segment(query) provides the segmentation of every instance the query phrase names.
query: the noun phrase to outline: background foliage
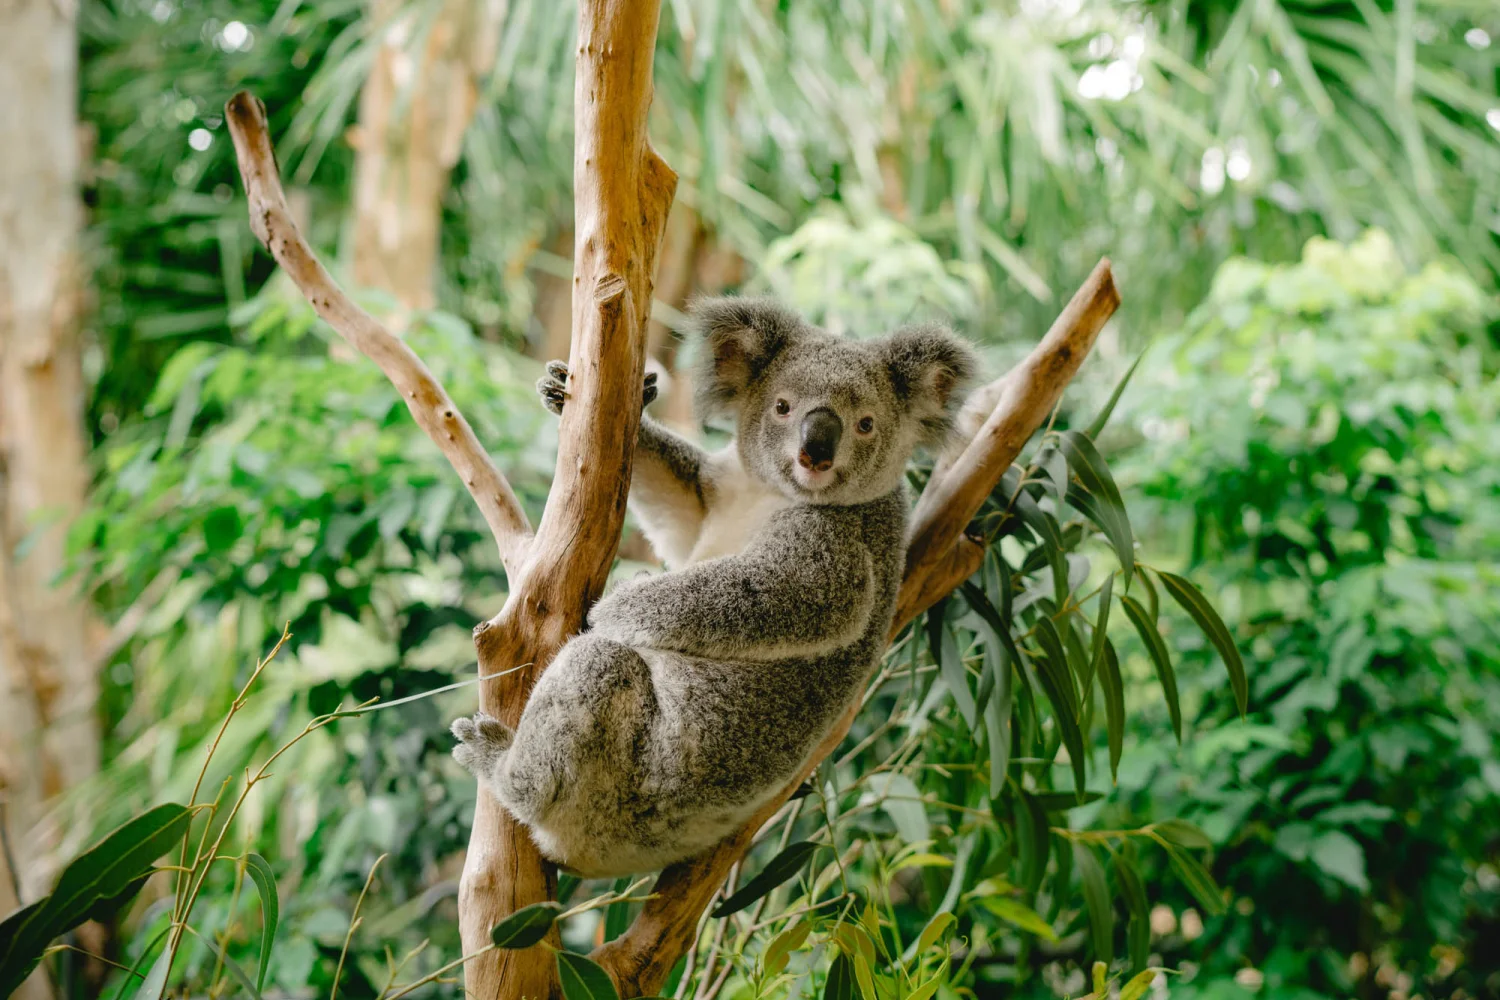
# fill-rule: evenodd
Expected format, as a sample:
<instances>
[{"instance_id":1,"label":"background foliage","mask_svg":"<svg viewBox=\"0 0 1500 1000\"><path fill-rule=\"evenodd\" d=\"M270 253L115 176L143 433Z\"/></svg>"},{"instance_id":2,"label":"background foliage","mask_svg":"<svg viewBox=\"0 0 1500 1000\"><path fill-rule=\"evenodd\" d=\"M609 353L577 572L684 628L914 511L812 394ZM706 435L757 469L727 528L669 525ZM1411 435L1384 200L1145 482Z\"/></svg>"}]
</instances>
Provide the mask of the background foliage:
<instances>
[{"instance_id":1,"label":"background foliage","mask_svg":"<svg viewBox=\"0 0 1500 1000\"><path fill-rule=\"evenodd\" d=\"M1100 253L1112 255L1127 304L1046 439L983 514L994 543L986 571L897 645L847 744L747 864L740 885L794 844L792 881L728 918L711 920L679 996L1083 996L1102 958L1117 990L1144 964L1173 967L1172 992L1217 997L1500 996L1500 759L1495 751L1500 503L1495 290L1500 189L1499 21L1492 5L1462 0L1336 3L881 0L868 4L685 0L664 4L652 136L684 179L678 195L713 241L745 261L744 289L777 293L834 328L857 334L921 315L949 315L987 348L995 374L1035 337ZM351 122L373 42L372 14L356 3L85 0L81 116L95 137L88 186L95 295L90 321L97 490L74 540L79 568L121 641L106 669L107 770L67 800L71 854L150 805L187 801L225 714L239 705L202 778L208 798L304 731L239 809L195 902L192 924L224 950L188 936L170 979L195 993L252 992L230 968L258 973L267 922L250 852L268 860L280 898L265 992L375 997L405 954L408 983L458 957L453 897L475 789L446 758L445 721L473 703L463 688L346 718L326 713L433 691L473 676L468 626L499 604L506 583L470 504L377 372L339 349L254 249L219 109L230 91L249 85L265 100L315 241L337 259L348 228ZM410 336L534 508L550 469L553 426L531 397L541 278L567 265L542 249L569 225L572 5L514 2L445 204L438 310L412 318ZM1195 581L1224 616L1248 675L1248 711L1240 718L1221 654L1151 566ZM1151 345L1101 443L1125 503L1100 506L1099 462L1064 450L1057 432L1086 429L1138 348ZM118 960L144 966L181 901L161 876L119 915ZM578 952L625 925L629 885L574 885L563 941ZM292 638L237 698L288 620ZM1093 640L1110 578L1108 646ZM1117 545L1126 516L1139 548Z\"/></svg>"}]
</instances>

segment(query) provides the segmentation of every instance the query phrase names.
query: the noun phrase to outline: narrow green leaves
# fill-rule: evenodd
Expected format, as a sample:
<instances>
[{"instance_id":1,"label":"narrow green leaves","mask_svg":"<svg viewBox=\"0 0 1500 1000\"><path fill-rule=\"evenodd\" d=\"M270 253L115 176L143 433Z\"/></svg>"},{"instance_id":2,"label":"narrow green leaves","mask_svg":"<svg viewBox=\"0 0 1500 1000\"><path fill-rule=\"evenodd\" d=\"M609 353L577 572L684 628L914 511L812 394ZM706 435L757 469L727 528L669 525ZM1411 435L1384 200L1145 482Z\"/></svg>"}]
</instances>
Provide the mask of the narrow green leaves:
<instances>
[{"instance_id":1,"label":"narrow green leaves","mask_svg":"<svg viewBox=\"0 0 1500 1000\"><path fill-rule=\"evenodd\" d=\"M1224 662L1229 675L1239 714L1243 717L1248 709L1248 681L1244 665L1234 640L1223 620L1201 592L1185 578L1158 570L1156 574L1169 594L1192 618L1215 648Z\"/></svg>"},{"instance_id":2,"label":"narrow green leaves","mask_svg":"<svg viewBox=\"0 0 1500 1000\"><path fill-rule=\"evenodd\" d=\"M135 994L135 1000L159 1000L164 992L174 955L173 949L169 946L164 946Z\"/></svg>"},{"instance_id":3,"label":"narrow green leaves","mask_svg":"<svg viewBox=\"0 0 1500 1000\"><path fill-rule=\"evenodd\" d=\"M1142 879L1126 850L1113 856L1113 866L1129 916L1127 926L1127 942L1131 969L1136 972L1144 970L1149 959L1150 934L1148 900Z\"/></svg>"},{"instance_id":4,"label":"narrow green leaves","mask_svg":"<svg viewBox=\"0 0 1500 1000\"><path fill-rule=\"evenodd\" d=\"M841 951L835 957L830 967L823 994L823 1000L854 1000L855 992L855 978L853 962L850 956Z\"/></svg>"},{"instance_id":5,"label":"narrow green leaves","mask_svg":"<svg viewBox=\"0 0 1500 1000\"><path fill-rule=\"evenodd\" d=\"M766 867L738 891L722 902L711 914L715 918L724 917L740 911L795 876L822 845L806 841L799 841L790 845L773 858Z\"/></svg>"},{"instance_id":6,"label":"narrow green leaves","mask_svg":"<svg viewBox=\"0 0 1500 1000\"><path fill-rule=\"evenodd\" d=\"M1208 914L1217 916L1225 913L1226 905L1222 891L1206 868L1193 856L1184 849L1159 840L1166 849L1173 868L1184 884Z\"/></svg>"},{"instance_id":7,"label":"narrow green leaves","mask_svg":"<svg viewBox=\"0 0 1500 1000\"><path fill-rule=\"evenodd\" d=\"M279 900L275 877L268 862L261 855L252 852L246 856L246 871L256 888L260 898L263 922L260 953L256 979L256 992L263 990L279 919Z\"/></svg>"},{"instance_id":8,"label":"narrow green leaves","mask_svg":"<svg viewBox=\"0 0 1500 1000\"><path fill-rule=\"evenodd\" d=\"M1018 790L1014 800L1013 820L1016 834L1018 859L1020 864L1023 887L1034 894L1040 886L1046 869L1051 843L1050 829L1046 814L1034 797L1024 790Z\"/></svg>"},{"instance_id":9,"label":"narrow green leaves","mask_svg":"<svg viewBox=\"0 0 1500 1000\"><path fill-rule=\"evenodd\" d=\"M967 677L955 636L943 619L947 600L940 602L928 611L927 628L926 632L931 655L939 667L939 673L953 697L955 705L971 731L976 727L976 703L968 685Z\"/></svg>"},{"instance_id":10,"label":"narrow green leaves","mask_svg":"<svg viewBox=\"0 0 1500 1000\"><path fill-rule=\"evenodd\" d=\"M1088 438L1095 439L1107 424L1113 411L1141 361L1147 349L1143 349L1116 384L1109 398L1099 412L1084 431Z\"/></svg>"},{"instance_id":11,"label":"narrow green leaves","mask_svg":"<svg viewBox=\"0 0 1500 1000\"><path fill-rule=\"evenodd\" d=\"M1044 812L1063 812L1100 800L1104 796L1097 792L1085 792L1081 795L1071 792L1037 792L1030 793L1033 799Z\"/></svg>"},{"instance_id":12,"label":"narrow green leaves","mask_svg":"<svg viewBox=\"0 0 1500 1000\"><path fill-rule=\"evenodd\" d=\"M957 924L957 919L951 912L939 912L929 921L920 934L913 954L920 955L940 942L948 931Z\"/></svg>"},{"instance_id":13,"label":"narrow green leaves","mask_svg":"<svg viewBox=\"0 0 1500 1000\"><path fill-rule=\"evenodd\" d=\"M1001 794L1009 767L1014 696L1013 664L1018 657L1014 642L1001 615L983 592L974 584L966 582L961 586L967 602L980 618L979 628L984 637L986 670L986 678L992 691L982 708L987 736L990 764L990 798L995 799Z\"/></svg>"},{"instance_id":14,"label":"narrow green leaves","mask_svg":"<svg viewBox=\"0 0 1500 1000\"><path fill-rule=\"evenodd\" d=\"M1081 795L1085 785L1085 753L1081 729L1079 725L1077 695L1062 646L1062 640L1050 618L1043 614L1038 617L1036 635L1044 653L1038 660L1038 678L1052 704L1063 742L1067 749L1074 774L1076 792Z\"/></svg>"},{"instance_id":15,"label":"narrow green leaves","mask_svg":"<svg viewBox=\"0 0 1500 1000\"><path fill-rule=\"evenodd\" d=\"M1158 974L1156 969L1147 969L1138 973L1122 987L1119 996L1119 1000L1139 1000L1153 984Z\"/></svg>"},{"instance_id":16,"label":"narrow green leaves","mask_svg":"<svg viewBox=\"0 0 1500 1000\"><path fill-rule=\"evenodd\" d=\"M191 821L192 812L179 804L164 804L133 818L69 863L60 875L53 893L9 917L0 927L0 995L8 996L18 988L40 959L49 942L82 922L100 902L122 903L132 886L138 886L150 872L152 863L179 841Z\"/></svg>"},{"instance_id":17,"label":"narrow green leaves","mask_svg":"<svg viewBox=\"0 0 1500 1000\"><path fill-rule=\"evenodd\" d=\"M206 934L200 934L188 927L189 931L211 950L220 961L228 972L253 1000L262 1000L261 992L250 979L247 973L225 953L219 943Z\"/></svg>"},{"instance_id":18,"label":"narrow green leaves","mask_svg":"<svg viewBox=\"0 0 1500 1000\"><path fill-rule=\"evenodd\" d=\"M1132 624L1140 636L1154 664L1165 696L1174 733L1179 743L1182 739L1181 715L1175 675L1166 646L1154 623L1154 618L1133 598L1121 595L1121 604ZM1146 580L1147 576L1143 573L1139 579Z\"/></svg>"},{"instance_id":19,"label":"narrow green leaves","mask_svg":"<svg viewBox=\"0 0 1500 1000\"><path fill-rule=\"evenodd\" d=\"M1092 649L1093 674L1098 678L1104 699L1111 780L1117 780L1118 765L1122 754L1125 721L1124 716L1123 683L1117 658L1107 635L1107 629L1112 601L1113 574L1105 578L1100 592L1098 617L1094 625Z\"/></svg>"},{"instance_id":20,"label":"narrow green leaves","mask_svg":"<svg viewBox=\"0 0 1500 1000\"><path fill-rule=\"evenodd\" d=\"M498 949L523 949L533 946L545 938L562 911L561 905L554 902L542 902L524 907L507 917L493 928L490 933L492 942Z\"/></svg>"},{"instance_id":21,"label":"narrow green leaves","mask_svg":"<svg viewBox=\"0 0 1500 1000\"><path fill-rule=\"evenodd\" d=\"M810 932L811 924L806 920L799 920L778 934L767 946L762 958L762 971L767 978L775 977L785 970L791 954L803 946Z\"/></svg>"},{"instance_id":22,"label":"narrow green leaves","mask_svg":"<svg viewBox=\"0 0 1500 1000\"><path fill-rule=\"evenodd\" d=\"M1174 844L1185 847L1207 849L1213 847L1212 842L1206 833L1193 823L1177 818L1170 818L1152 824L1151 829L1157 834Z\"/></svg>"},{"instance_id":23,"label":"narrow green leaves","mask_svg":"<svg viewBox=\"0 0 1500 1000\"><path fill-rule=\"evenodd\" d=\"M1059 434L1060 446L1068 461L1069 467L1094 503L1074 503L1078 508L1102 529L1119 559L1125 584L1129 585L1134 571L1133 534L1121 495L1106 464L1089 438L1078 431L1070 430Z\"/></svg>"},{"instance_id":24,"label":"narrow green leaves","mask_svg":"<svg viewBox=\"0 0 1500 1000\"><path fill-rule=\"evenodd\" d=\"M1049 941L1057 941L1056 933L1043 917L1029 907L1015 899L1004 896L988 896L979 900L982 906L996 916L1027 932Z\"/></svg>"},{"instance_id":25,"label":"narrow green leaves","mask_svg":"<svg viewBox=\"0 0 1500 1000\"><path fill-rule=\"evenodd\" d=\"M1074 849L1074 859L1079 875L1085 901L1093 946L1096 959L1107 964L1113 959L1114 912L1105 874L1092 848L1085 844L1075 844Z\"/></svg>"},{"instance_id":26,"label":"narrow green leaves","mask_svg":"<svg viewBox=\"0 0 1500 1000\"><path fill-rule=\"evenodd\" d=\"M620 1000L613 982L603 968L584 956L564 951L557 951L556 956L560 982L566 1000Z\"/></svg>"}]
</instances>

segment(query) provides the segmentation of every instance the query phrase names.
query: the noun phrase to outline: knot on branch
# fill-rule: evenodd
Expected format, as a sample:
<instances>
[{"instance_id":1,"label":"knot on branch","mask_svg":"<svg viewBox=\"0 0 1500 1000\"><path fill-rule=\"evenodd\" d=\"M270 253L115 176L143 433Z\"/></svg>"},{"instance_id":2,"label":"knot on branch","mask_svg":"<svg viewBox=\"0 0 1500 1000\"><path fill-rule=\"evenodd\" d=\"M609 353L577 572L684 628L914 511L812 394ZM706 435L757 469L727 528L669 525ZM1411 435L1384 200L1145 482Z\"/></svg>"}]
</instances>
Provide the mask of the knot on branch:
<instances>
[{"instance_id":1,"label":"knot on branch","mask_svg":"<svg viewBox=\"0 0 1500 1000\"><path fill-rule=\"evenodd\" d=\"M610 272L600 276L595 282L594 299L601 306L612 305L626 295L628 288L625 278L617 273Z\"/></svg>"}]
</instances>

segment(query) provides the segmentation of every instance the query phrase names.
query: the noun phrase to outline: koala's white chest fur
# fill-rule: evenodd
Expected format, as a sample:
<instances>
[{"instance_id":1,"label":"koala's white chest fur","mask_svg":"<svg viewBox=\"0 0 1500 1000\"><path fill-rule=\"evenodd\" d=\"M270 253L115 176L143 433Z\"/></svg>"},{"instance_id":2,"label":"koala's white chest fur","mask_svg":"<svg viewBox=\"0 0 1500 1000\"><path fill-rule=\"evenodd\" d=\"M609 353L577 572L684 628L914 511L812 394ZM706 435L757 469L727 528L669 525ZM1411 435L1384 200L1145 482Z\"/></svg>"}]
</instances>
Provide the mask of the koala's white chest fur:
<instances>
[{"instance_id":1,"label":"koala's white chest fur","mask_svg":"<svg viewBox=\"0 0 1500 1000\"><path fill-rule=\"evenodd\" d=\"M774 513L790 506L791 502L787 497L746 473L736 453L731 449L711 456L712 468L713 500L707 504L699 534L683 565L688 565L743 551L750 539Z\"/></svg>"}]
</instances>

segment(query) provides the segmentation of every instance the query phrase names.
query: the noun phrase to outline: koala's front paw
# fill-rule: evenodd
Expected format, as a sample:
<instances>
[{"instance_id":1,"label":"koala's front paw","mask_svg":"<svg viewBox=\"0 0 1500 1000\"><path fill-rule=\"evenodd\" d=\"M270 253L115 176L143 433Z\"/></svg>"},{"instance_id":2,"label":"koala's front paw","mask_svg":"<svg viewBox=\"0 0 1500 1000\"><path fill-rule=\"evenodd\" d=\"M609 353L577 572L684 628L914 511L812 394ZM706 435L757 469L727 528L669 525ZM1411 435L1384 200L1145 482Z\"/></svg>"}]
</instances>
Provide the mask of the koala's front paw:
<instances>
[{"instance_id":1,"label":"koala's front paw","mask_svg":"<svg viewBox=\"0 0 1500 1000\"><path fill-rule=\"evenodd\" d=\"M568 396L566 385L570 374L566 362L556 360L548 362L545 374L537 383L537 390L548 410L560 416ZM658 394L658 375L654 372L649 372L644 376L642 403L643 408L655 400Z\"/></svg>"},{"instance_id":2,"label":"koala's front paw","mask_svg":"<svg viewBox=\"0 0 1500 1000\"><path fill-rule=\"evenodd\" d=\"M546 364L546 374L537 382L536 387L545 407L554 414L560 416L567 396L566 387L569 371L565 362L554 359Z\"/></svg>"},{"instance_id":3,"label":"koala's front paw","mask_svg":"<svg viewBox=\"0 0 1500 1000\"><path fill-rule=\"evenodd\" d=\"M460 741L452 752L453 758L481 780L493 774L496 766L512 743L514 735L511 729L497 719L481 711L471 717L460 717L451 724L451 732Z\"/></svg>"}]
</instances>

